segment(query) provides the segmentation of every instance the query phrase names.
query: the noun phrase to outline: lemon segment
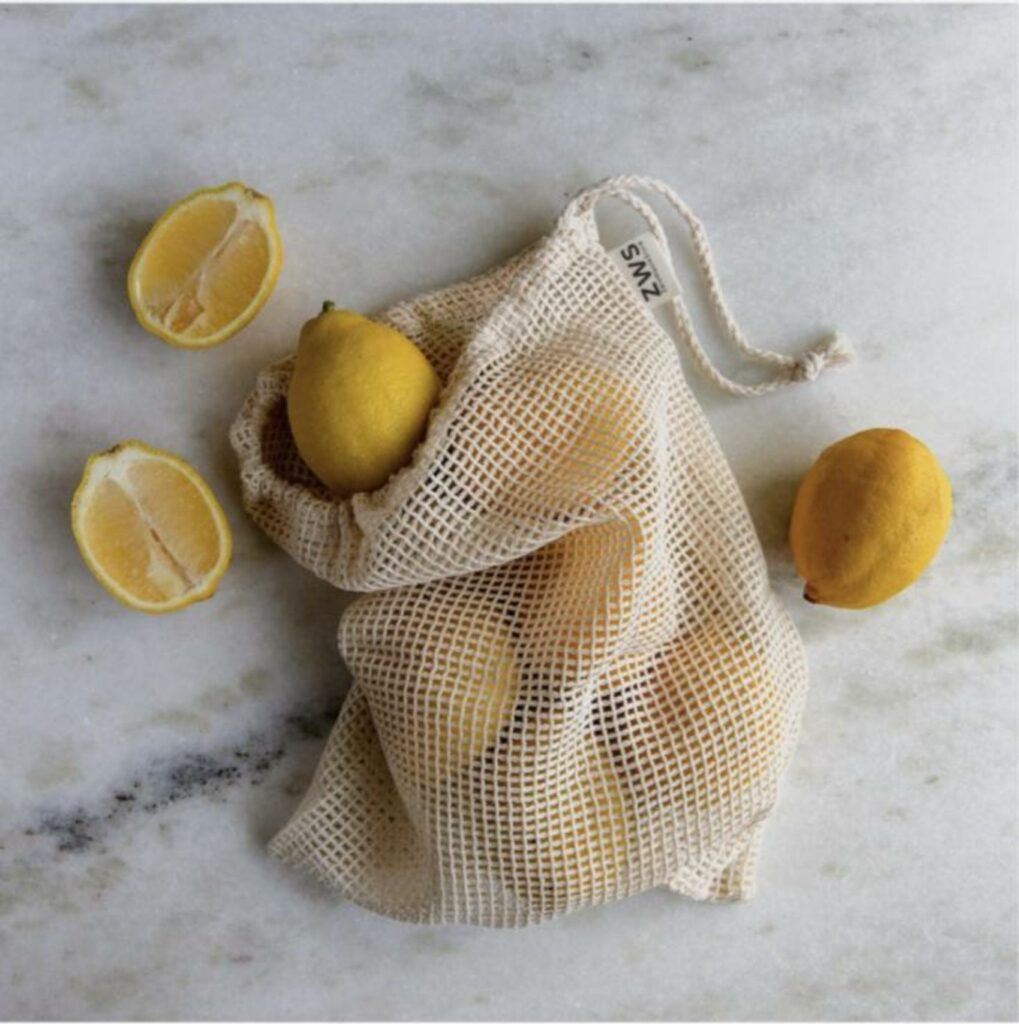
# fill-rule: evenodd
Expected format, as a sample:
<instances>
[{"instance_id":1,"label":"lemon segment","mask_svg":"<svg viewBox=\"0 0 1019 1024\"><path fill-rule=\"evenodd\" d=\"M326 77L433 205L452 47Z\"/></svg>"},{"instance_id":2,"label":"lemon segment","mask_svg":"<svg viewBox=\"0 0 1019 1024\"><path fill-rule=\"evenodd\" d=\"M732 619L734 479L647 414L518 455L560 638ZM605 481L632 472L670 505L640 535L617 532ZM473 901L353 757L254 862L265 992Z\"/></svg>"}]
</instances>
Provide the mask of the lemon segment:
<instances>
[{"instance_id":1,"label":"lemon segment","mask_svg":"<svg viewBox=\"0 0 1019 1024\"><path fill-rule=\"evenodd\" d=\"M806 474L797 493L790 529L790 543L797 571L806 581L804 595L809 601L849 609L861 609L877 605L912 585L933 558L948 531L952 509L951 484L931 450L905 431L881 428L864 431L846 438L825 450Z\"/></svg>"},{"instance_id":2,"label":"lemon segment","mask_svg":"<svg viewBox=\"0 0 1019 1024\"><path fill-rule=\"evenodd\" d=\"M235 181L217 188L199 190L168 209L157 221L139 247L128 273L128 295L141 326L170 344L187 348L207 348L225 341L252 320L270 296L282 265L282 248L270 199Z\"/></svg>"},{"instance_id":3,"label":"lemon segment","mask_svg":"<svg viewBox=\"0 0 1019 1024\"><path fill-rule=\"evenodd\" d=\"M108 592L131 609L155 613L175 610L211 596L227 567L231 552L231 535L222 509L201 475L179 457L136 441L128 441L90 457L71 503L72 534L87 565Z\"/></svg>"}]
</instances>

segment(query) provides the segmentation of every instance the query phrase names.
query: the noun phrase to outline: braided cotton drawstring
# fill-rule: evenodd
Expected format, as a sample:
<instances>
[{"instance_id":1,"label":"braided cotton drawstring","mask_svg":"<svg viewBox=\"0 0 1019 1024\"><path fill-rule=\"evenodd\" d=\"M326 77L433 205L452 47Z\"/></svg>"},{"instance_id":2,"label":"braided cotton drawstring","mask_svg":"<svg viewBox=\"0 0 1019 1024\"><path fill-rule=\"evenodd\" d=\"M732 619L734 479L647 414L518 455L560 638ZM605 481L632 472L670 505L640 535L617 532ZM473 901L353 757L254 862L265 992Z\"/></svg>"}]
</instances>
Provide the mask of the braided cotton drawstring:
<instances>
[{"instance_id":1,"label":"braided cotton drawstring","mask_svg":"<svg viewBox=\"0 0 1019 1024\"><path fill-rule=\"evenodd\" d=\"M599 199L611 197L624 203L646 220L653 235L668 256L669 247L662 225L650 206L633 193L635 189L643 189L660 195L671 205L687 226L696 260L716 319L732 345L748 360L776 368L779 372L770 379L755 385L743 385L722 374L714 365L701 344L676 277L678 293L671 303L681 336L695 362L703 374L723 390L736 396L747 397L761 395L791 384L815 380L825 368L850 362L853 357L851 341L840 333L829 335L796 358L751 345L725 303L704 226L678 194L662 182L647 177L631 175L607 179L577 196L567 212L572 215L592 214Z\"/></svg>"}]
</instances>

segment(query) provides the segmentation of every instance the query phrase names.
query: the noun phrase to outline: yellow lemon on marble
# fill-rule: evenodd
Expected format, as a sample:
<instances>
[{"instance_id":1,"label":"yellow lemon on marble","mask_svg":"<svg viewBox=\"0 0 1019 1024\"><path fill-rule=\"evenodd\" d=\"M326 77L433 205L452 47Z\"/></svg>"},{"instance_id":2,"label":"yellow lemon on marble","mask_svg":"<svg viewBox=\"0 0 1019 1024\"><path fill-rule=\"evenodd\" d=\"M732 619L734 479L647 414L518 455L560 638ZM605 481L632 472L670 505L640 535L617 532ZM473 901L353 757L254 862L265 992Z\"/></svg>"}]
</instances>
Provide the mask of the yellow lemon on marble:
<instances>
[{"instance_id":1,"label":"yellow lemon on marble","mask_svg":"<svg viewBox=\"0 0 1019 1024\"><path fill-rule=\"evenodd\" d=\"M87 566L107 591L129 608L150 613L170 612L212 596L226 569L231 555L231 535L224 513L208 485L193 467L177 456L137 441L127 441L90 457L71 503L72 532Z\"/></svg>"},{"instance_id":2,"label":"yellow lemon on marble","mask_svg":"<svg viewBox=\"0 0 1019 1024\"><path fill-rule=\"evenodd\" d=\"M282 265L282 247L275 223L273 205L267 197L236 181L214 188L198 190L169 208L154 224L134 256L128 275L128 297L141 326L167 343L186 349L208 348L229 339L254 318L270 296Z\"/></svg>"},{"instance_id":3,"label":"yellow lemon on marble","mask_svg":"<svg viewBox=\"0 0 1019 1024\"><path fill-rule=\"evenodd\" d=\"M844 439L824 450L802 481L795 501L790 530L790 542L797 572L806 580L804 595L808 601L849 609L861 609L877 605L910 586L934 557L948 530L952 509L952 494L949 480L932 452L916 438L898 429L869 429Z\"/></svg>"},{"instance_id":4,"label":"yellow lemon on marble","mask_svg":"<svg viewBox=\"0 0 1019 1024\"><path fill-rule=\"evenodd\" d=\"M326 302L320 315L307 322L302 329L287 397L288 420L297 450L310 469L340 497L376 490L408 462L426 431L429 414L439 395L442 383L424 355L409 339L396 330Z\"/></svg>"}]
</instances>

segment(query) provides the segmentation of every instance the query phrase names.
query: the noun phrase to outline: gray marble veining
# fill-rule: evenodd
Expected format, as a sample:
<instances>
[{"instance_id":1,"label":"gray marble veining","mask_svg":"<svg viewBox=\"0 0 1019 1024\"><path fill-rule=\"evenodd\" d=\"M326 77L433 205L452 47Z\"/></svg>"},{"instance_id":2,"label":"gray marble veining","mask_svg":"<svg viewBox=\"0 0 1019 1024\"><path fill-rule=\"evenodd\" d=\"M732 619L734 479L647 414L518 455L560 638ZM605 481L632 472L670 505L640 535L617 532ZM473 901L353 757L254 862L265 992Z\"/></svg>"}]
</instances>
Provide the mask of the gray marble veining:
<instances>
[{"instance_id":1,"label":"gray marble veining","mask_svg":"<svg viewBox=\"0 0 1019 1024\"><path fill-rule=\"evenodd\" d=\"M7 7L0 10L0 290L3 312L0 687L4 703L0 798L0 1017L60 1018L1003 1019L1016 1016L1016 890L1016 9L1003 6L796 6L242 7ZM343 904L265 857L264 843L299 801L346 688L333 637L346 598L311 578L260 537L243 515L226 430L260 366L292 348L299 326L327 296L367 311L487 268L547 232L568 194L610 173L652 173L676 186L707 223L730 300L751 338L791 352L831 325L857 339L859 361L813 385L749 403L726 398L689 373L749 502L778 590L795 617L811 656L812 686L799 749L765 841L758 898L745 906L699 906L659 892L521 933L407 928ZM853 431L881 424L908 428L936 450L955 485L956 518L939 560L911 591L862 615L805 606L784 543L795 484L822 446ZM180 452L202 469L223 501L235 532L235 561L215 599L166 619L131 615L102 594L81 563L68 530L68 503L87 453L134 435ZM208 353L178 353L139 331L125 300L125 267L151 219L188 189L237 177L274 196L287 254L271 303L240 337ZM686 265L691 304L711 339L702 296ZM720 366L738 373L737 361L712 340Z\"/></svg>"}]
</instances>

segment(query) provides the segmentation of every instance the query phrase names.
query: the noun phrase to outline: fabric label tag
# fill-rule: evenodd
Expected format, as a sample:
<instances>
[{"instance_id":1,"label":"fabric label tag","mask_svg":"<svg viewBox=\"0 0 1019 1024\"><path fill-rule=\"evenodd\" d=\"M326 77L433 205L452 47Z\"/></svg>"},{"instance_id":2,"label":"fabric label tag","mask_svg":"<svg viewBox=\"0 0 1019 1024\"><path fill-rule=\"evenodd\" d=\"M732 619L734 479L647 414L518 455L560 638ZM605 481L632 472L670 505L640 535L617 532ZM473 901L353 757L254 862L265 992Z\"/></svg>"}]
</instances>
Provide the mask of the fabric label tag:
<instances>
[{"instance_id":1,"label":"fabric label tag","mask_svg":"<svg viewBox=\"0 0 1019 1024\"><path fill-rule=\"evenodd\" d=\"M609 251L609 255L647 308L652 309L671 299L679 294L679 287L673 273L671 265L658 242L650 232L646 232Z\"/></svg>"}]
</instances>

